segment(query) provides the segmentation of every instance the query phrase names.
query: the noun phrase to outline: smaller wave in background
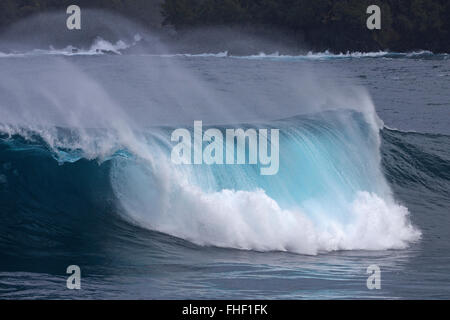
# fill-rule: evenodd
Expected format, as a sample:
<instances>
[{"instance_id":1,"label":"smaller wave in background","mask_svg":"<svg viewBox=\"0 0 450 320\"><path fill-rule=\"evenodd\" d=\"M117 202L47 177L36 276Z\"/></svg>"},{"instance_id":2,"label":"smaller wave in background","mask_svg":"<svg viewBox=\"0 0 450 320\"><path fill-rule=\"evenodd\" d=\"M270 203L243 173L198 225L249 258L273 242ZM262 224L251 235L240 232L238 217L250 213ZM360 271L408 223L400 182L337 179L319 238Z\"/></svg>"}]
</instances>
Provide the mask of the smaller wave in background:
<instances>
[{"instance_id":1,"label":"smaller wave in background","mask_svg":"<svg viewBox=\"0 0 450 320\"><path fill-rule=\"evenodd\" d=\"M350 52L334 54L328 51L320 52L313 52L311 51L306 54L300 55L282 55L277 52L270 54L260 53L256 55L244 56L231 56L236 58L257 59L271 59L275 60L279 59L290 60L320 60L343 59L377 58L398 59L419 59L442 60L449 59L450 55L446 53L440 54L436 54L430 51L418 51L405 53L397 52L380 51L376 52Z\"/></svg>"},{"instance_id":2,"label":"smaller wave in background","mask_svg":"<svg viewBox=\"0 0 450 320\"><path fill-rule=\"evenodd\" d=\"M231 54L227 51L215 53L211 52L199 53L177 53L155 54L144 54L149 56L166 57L196 57L203 58L207 57L218 58L257 59L280 60L322 60L345 59L379 58L392 59L409 59L432 60L446 60L450 58L450 53L435 53L425 50L409 52L391 52L387 51L369 52L359 52L333 53L327 50L322 52L316 52L310 51L303 54L294 55L280 54L279 52L267 53L261 52L257 54L249 55L237 55ZM90 55L103 55L108 54L119 55L126 54L128 49L135 47L143 39L140 34L136 34L131 41L120 40L115 42L111 42L106 40L101 37L97 37L89 48L80 48L70 45L59 49L52 46L45 50L41 49L36 49L24 52L0 52L0 58L51 55L76 56Z\"/></svg>"}]
</instances>

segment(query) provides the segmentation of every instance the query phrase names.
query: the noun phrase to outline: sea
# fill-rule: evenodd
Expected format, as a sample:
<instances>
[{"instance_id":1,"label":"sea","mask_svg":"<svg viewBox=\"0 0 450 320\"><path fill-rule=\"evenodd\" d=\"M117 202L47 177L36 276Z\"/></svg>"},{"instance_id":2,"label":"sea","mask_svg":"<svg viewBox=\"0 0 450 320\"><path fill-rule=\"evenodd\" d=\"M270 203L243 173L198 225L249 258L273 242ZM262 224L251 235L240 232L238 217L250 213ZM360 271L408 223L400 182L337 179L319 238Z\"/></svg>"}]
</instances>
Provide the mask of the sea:
<instances>
[{"instance_id":1,"label":"sea","mask_svg":"<svg viewBox=\"0 0 450 320\"><path fill-rule=\"evenodd\" d=\"M131 50L144 36L135 36L132 40L110 41L98 37L90 46L1 51L0 62L0 299L450 299L450 55L427 52L309 52L289 55L272 52L238 55L227 52L148 52L143 48ZM181 127L191 132L195 120L224 133L229 128L279 129L279 170L274 175L261 175L260 164L173 164L170 155L175 143L171 134ZM68 266L79 266L79 289L69 289L73 273ZM378 270L379 287L370 286L372 270Z\"/></svg>"}]
</instances>

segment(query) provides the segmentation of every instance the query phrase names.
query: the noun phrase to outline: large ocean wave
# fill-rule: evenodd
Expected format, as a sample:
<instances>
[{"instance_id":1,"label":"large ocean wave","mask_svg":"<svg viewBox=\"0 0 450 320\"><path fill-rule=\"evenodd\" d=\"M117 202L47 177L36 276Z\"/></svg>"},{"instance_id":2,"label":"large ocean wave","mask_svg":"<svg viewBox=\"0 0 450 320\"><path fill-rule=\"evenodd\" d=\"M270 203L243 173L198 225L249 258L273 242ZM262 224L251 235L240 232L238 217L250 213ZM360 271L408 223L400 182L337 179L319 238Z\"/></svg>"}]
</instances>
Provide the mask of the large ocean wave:
<instances>
[{"instance_id":1,"label":"large ocean wave","mask_svg":"<svg viewBox=\"0 0 450 320\"><path fill-rule=\"evenodd\" d=\"M29 235L8 234L5 230L0 233L7 238L7 242L29 246L32 239L44 242L52 231L61 232L60 237L70 237L71 231L96 222L100 215L102 223L119 219L139 227L168 234L200 245L264 251L286 251L304 254L315 254L337 250L365 249L370 250L399 249L420 238L420 231L411 224L408 209L395 201L385 177L385 169L390 180L413 181L416 174L425 175L438 163L430 163L430 168L414 168L419 171L406 172L398 168L404 163L412 165L410 159L399 161L396 150L400 149L410 158L419 156L408 148L409 135L384 128L381 142L378 131L357 112L340 110L258 124L280 128L280 170L276 176L260 176L257 165L175 165L170 162L170 127L152 128L138 134L139 141L130 145L107 130L83 131L52 127L30 128L2 125L0 145L0 187L2 228L8 228L15 219L31 220L27 227L30 231ZM380 142L388 153L382 156L387 162L384 170L381 165ZM77 216L87 217L79 211L90 212L89 221L81 222ZM61 218L67 225L61 227Z\"/></svg>"},{"instance_id":2,"label":"large ocean wave","mask_svg":"<svg viewBox=\"0 0 450 320\"><path fill-rule=\"evenodd\" d=\"M285 251L311 255L338 250L380 250L404 248L420 238L421 233L410 221L408 209L395 200L382 165L383 160L396 155L396 149L386 157L379 151L385 141L399 149L390 134L380 137L381 124L369 95L362 88L316 80L312 72L285 72L274 85L265 80L263 86L250 84L243 91L237 79L229 92L219 83L195 75L175 59L137 59L133 56L120 68L148 86L137 93L147 102L144 110L121 104L130 99L114 99L112 91L130 91L134 86L110 86L121 74L99 80L65 59L40 59L38 65L32 58L26 72L18 73L15 68L6 67L0 79L0 87L3 97L0 113L0 220L1 250L18 252L35 244L52 246L71 238L75 229L85 235L85 229L100 224L118 236L126 238L115 226L116 221L189 241L197 245L261 251ZM280 163L278 175L261 176L258 165L175 165L170 160L172 125L146 128L148 118L158 124L158 117L166 115L175 123L196 117L209 123L220 122L219 129L224 130L229 126L271 128L280 129ZM122 54L142 41L137 34L132 41L111 43L99 38L86 49L69 47L47 51L9 52L4 57L39 55L85 55ZM235 59L301 59L385 57L437 57L431 53L398 54L382 53L333 55L327 52L297 56L268 55L244 56L198 54L190 53L190 57L227 57ZM403 162L398 159L387 164L389 182L406 173L395 167ZM264 95L280 84L281 96ZM245 116L246 109L256 120L249 125ZM16 225L24 227L13 232ZM37 73L29 78L29 72Z\"/></svg>"}]
</instances>

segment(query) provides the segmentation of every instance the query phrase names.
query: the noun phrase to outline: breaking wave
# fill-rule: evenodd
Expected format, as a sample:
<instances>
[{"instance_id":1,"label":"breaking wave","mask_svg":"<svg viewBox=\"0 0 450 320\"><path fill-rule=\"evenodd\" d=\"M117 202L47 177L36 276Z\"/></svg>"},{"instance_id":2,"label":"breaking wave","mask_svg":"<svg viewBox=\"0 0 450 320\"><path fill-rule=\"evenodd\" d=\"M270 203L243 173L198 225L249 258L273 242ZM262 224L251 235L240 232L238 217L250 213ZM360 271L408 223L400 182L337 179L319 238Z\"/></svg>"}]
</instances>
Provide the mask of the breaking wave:
<instances>
[{"instance_id":1,"label":"breaking wave","mask_svg":"<svg viewBox=\"0 0 450 320\"><path fill-rule=\"evenodd\" d=\"M136 134L138 142L132 145L120 142L113 132L98 130L80 132L75 129L49 128L40 131L3 125L0 143L0 193L4 206L1 219L8 219L16 207L8 207L9 199L15 198L22 208L18 214L23 214L35 206L40 213L33 218L45 222L57 207L67 217L73 216L81 203L88 204L94 201L112 205L117 216L133 225L168 234L201 245L263 251L286 251L304 254L316 254L329 251L362 249L377 250L405 248L411 242L420 239L420 232L410 223L408 209L395 201L382 170L378 130L367 123L357 112L341 110L313 115L300 116L259 125L280 128L280 170L276 176L260 176L257 165L175 165L170 162L170 128L155 128ZM76 194L70 195L67 183L75 184ZM76 197L66 204L64 199ZM91 181L96 176L100 181Z\"/></svg>"}]
</instances>

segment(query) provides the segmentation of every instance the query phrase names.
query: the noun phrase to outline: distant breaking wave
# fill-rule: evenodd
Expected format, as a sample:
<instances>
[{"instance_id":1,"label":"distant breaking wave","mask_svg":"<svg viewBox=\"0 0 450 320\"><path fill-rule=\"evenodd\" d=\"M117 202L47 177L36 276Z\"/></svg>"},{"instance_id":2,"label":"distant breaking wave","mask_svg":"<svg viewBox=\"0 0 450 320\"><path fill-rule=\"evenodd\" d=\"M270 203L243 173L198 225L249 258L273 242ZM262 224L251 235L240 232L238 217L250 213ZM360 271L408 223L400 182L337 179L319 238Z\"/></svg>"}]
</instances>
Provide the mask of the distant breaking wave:
<instances>
[{"instance_id":1,"label":"distant breaking wave","mask_svg":"<svg viewBox=\"0 0 450 320\"><path fill-rule=\"evenodd\" d=\"M97 37L89 48L85 49L80 48L70 45L60 49L55 48L51 46L47 49L35 49L30 51L22 52L9 52L11 53L0 52L0 58L15 57L23 57L36 56L51 55L74 56L87 55L89 56L94 55L115 54L120 55L126 50L135 46L142 39L140 35L136 34L132 42L128 42L121 40L114 43L107 41L100 37Z\"/></svg>"},{"instance_id":2,"label":"distant breaking wave","mask_svg":"<svg viewBox=\"0 0 450 320\"><path fill-rule=\"evenodd\" d=\"M214 58L256 59L281 60L321 60L344 59L380 58L391 59L413 59L436 60L449 60L450 54L446 53L442 53L436 54L430 51L424 50L404 53L400 52L381 51L375 52L359 52L333 53L327 50L322 52L315 52L311 51L303 54L292 55L282 54L278 52L268 53L261 52L257 54L249 55L235 55L226 51L215 53L210 52L200 53L177 53L155 54L145 54L143 55L166 57L183 57ZM143 38L137 33L132 42L122 40L112 43L98 36L89 48L78 48L71 45L58 49L51 46L47 49L36 49L24 52L0 52L0 58L52 55L73 56L86 56L112 54L120 55L126 54L128 49L132 48L138 44Z\"/></svg>"},{"instance_id":3,"label":"distant breaking wave","mask_svg":"<svg viewBox=\"0 0 450 320\"><path fill-rule=\"evenodd\" d=\"M298 59L321 60L337 59L368 58L389 58L393 59L397 58L410 59L448 59L449 54L435 54L430 51L418 51L406 53L392 52L385 51L371 52L351 52L341 53L335 54L328 51L320 52L311 52L311 51L306 54L302 55L282 55L277 52L270 54L261 53L256 55L244 56L239 58L256 59Z\"/></svg>"},{"instance_id":4,"label":"distant breaking wave","mask_svg":"<svg viewBox=\"0 0 450 320\"><path fill-rule=\"evenodd\" d=\"M311 51L305 54L291 55L280 54L279 52L268 54L262 52L254 55L234 55L230 54L226 51L222 52L216 53L204 53L196 54L186 53L162 55L162 56L173 57L177 56L186 57L211 57L222 58L253 59L285 60L320 60L343 59L377 58L398 59L417 59L444 60L449 58L450 54L445 53L443 54L435 54L430 51L419 51L404 53L383 51L373 52L349 52L336 54L328 51L320 52L313 52Z\"/></svg>"}]
</instances>

